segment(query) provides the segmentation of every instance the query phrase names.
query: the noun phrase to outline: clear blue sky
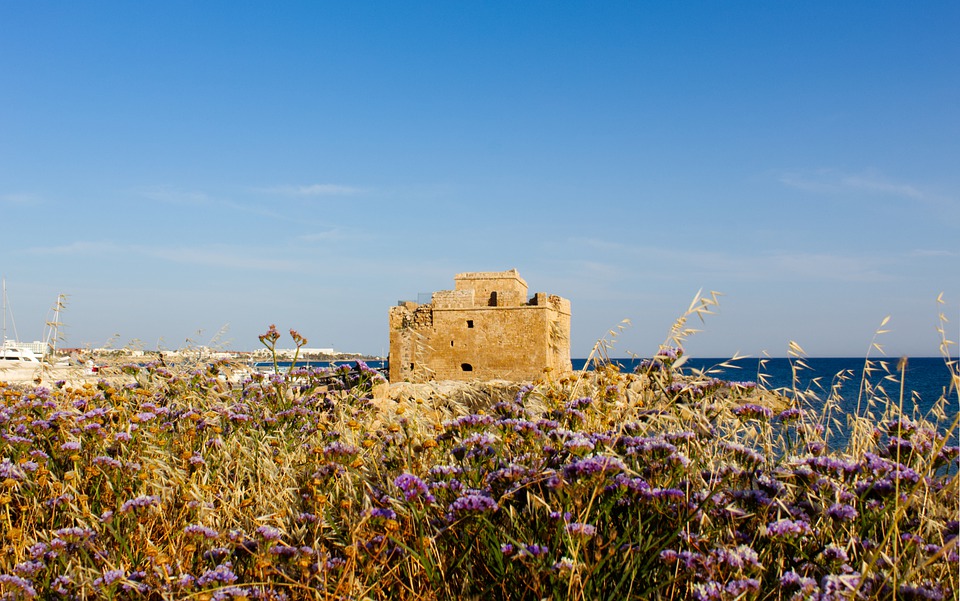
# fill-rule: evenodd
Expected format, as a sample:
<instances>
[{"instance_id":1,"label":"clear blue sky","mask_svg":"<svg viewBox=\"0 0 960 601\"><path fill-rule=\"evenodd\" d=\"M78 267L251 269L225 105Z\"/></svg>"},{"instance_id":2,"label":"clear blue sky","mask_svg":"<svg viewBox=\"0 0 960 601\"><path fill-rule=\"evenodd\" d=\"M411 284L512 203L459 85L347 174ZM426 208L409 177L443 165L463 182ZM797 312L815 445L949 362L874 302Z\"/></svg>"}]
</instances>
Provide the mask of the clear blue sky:
<instances>
[{"instance_id":1,"label":"clear blue sky","mask_svg":"<svg viewBox=\"0 0 960 601\"><path fill-rule=\"evenodd\" d=\"M380 355L388 345L387 309L397 301L452 286L455 272L518 269L532 289L568 297L573 305L572 354L584 357L598 337L627 317L633 324L618 338L615 354L651 355L698 289L724 292L719 311L686 346L695 356L784 355L792 339L813 356L863 355L886 314L891 332L880 337L890 354L937 355L937 309L950 317L951 339L957 339L960 296L960 2L941 2L192 2L57 2L9 0L0 3L0 264L21 340L40 338L43 321L58 292L68 293L66 344L100 346L112 337L168 349L209 341L224 325L229 348L254 349L268 324L297 329L315 346Z\"/></svg>"}]
</instances>

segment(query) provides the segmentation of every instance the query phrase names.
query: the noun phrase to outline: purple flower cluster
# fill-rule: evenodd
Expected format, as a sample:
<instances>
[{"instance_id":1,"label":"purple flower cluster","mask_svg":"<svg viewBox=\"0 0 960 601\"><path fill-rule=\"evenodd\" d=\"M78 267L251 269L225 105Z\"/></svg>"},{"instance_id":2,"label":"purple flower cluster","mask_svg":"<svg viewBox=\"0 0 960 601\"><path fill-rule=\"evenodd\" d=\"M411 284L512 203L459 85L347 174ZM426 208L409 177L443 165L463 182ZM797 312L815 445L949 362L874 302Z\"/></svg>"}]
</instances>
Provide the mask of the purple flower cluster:
<instances>
[{"instance_id":1,"label":"purple flower cluster","mask_svg":"<svg viewBox=\"0 0 960 601\"><path fill-rule=\"evenodd\" d=\"M627 468L623 460L615 456L606 456L596 455L577 460L571 463L563 468L563 475L565 479L570 480L582 479L597 476L616 475L626 470Z\"/></svg>"},{"instance_id":2,"label":"purple flower cluster","mask_svg":"<svg viewBox=\"0 0 960 601\"><path fill-rule=\"evenodd\" d=\"M838 522L850 522L857 518L858 512L855 507L845 504L833 504L826 510L826 515Z\"/></svg>"},{"instance_id":3,"label":"purple flower cluster","mask_svg":"<svg viewBox=\"0 0 960 601\"><path fill-rule=\"evenodd\" d=\"M406 501L410 501L421 500L426 503L433 503L435 499L426 483L418 477L408 473L403 473L394 480L394 484L402 493Z\"/></svg>"},{"instance_id":4,"label":"purple flower cluster","mask_svg":"<svg viewBox=\"0 0 960 601\"><path fill-rule=\"evenodd\" d=\"M199 535L206 539L217 539L219 536L219 532L211 528L198 524L192 524L194 525L189 525L184 528L184 533L190 535Z\"/></svg>"},{"instance_id":5,"label":"purple flower cluster","mask_svg":"<svg viewBox=\"0 0 960 601\"><path fill-rule=\"evenodd\" d=\"M37 597L37 592L30 580L25 579L11 574L0 574L0 583L9 589L14 589L11 591L11 597L14 598L18 597L31 599Z\"/></svg>"},{"instance_id":6,"label":"purple flower cluster","mask_svg":"<svg viewBox=\"0 0 960 601\"><path fill-rule=\"evenodd\" d=\"M473 492L458 497L449 507L449 511L455 515L476 514L494 512L498 509L498 505L496 501L488 496L477 492Z\"/></svg>"},{"instance_id":7,"label":"purple flower cluster","mask_svg":"<svg viewBox=\"0 0 960 601\"><path fill-rule=\"evenodd\" d=\"M766 463L766 459L762 454L755 450L738 443L727 441L720 441L720 447L729 452L740 462L748 466L762 465Z\"/></svg>"},{"instance_id":8,"label":"purple flower cluster","mask_svg":"<svg viewBox=\"0 0 960 601\"><path fill-rule=\"evenodd\" d=\"M734 409L734 414L745 420L759 420L764 421L770 419L774 413L770 408L751 403L740 405L740 406Z\"/></svg>"},{"instance_id":9,"label":"purple flower cluster","mask_svg":"<svg viewBox=\"0 0 960 601\"><path fill-rule=\"evenodd\" d=\"M143 509L160 505L160 500L158 497L150 495L143 495L124 502L121 506L119 511L122 513L128 513L139 509Z\"/></svg>"},{"instance_id":10,"label":"purple flower cluster","mask_svg":"<svg viewBox=\"0 0 960 601\"><path fill-rule=\"evenodd\" d=\"M275 541L282 538L282 532L276 528L268 525L262 525L257 528L255 533L267 541Z\"/></svg>"},{"instance_id":11,"label":"purple flower cluster","mask_svg":"<svg viewBox=\"0 0 960 601\"><path fill-rule=\"evenodd\" d=\"M585 538L589 538L596 535L596 527L590 524L575 522L566 523L565 529L566 533L572 536Z\"/></svg>"},{"instance_id":12,"label":"purple flower cluster","mask_svg":"<svg viewBox=\"0 0 960 601\"><path fill-rule=\"evenodd\" d=\"M237 581L238 577L233 571L233 566L232 562L227 562L218 565L213 569L205 572L196 581L199 586L204 587L213 584L220 585L229 584Z\"/></svg>"},{"instance_id":13,"label":"purple flower cluster","mask_svg":"<svg viewBox=\"0 0 960 601\"><path fill-rule=\"evenodd\" d=\"M813 533L809 523L801 520L780 519L771 523L766 526L765 531L766 536L773 538L782 538L786 539L791 538L810 535Z\"/></svg>"},{"instance_id":14,"label":"purple flower cluster","mask_svg":"<svg viewBox=\"0 0 960 601\"><path fill-rule=\"evenodd\" d=\"M359 451L359 449L353 445L345 444L339 441L334 441L323 447L322 452L325 458L336 460L343 460L355 456Z\"/></svg>"},{"instance_id":15,"label":"purple flower cluster","mask_svg":"<svg viewBox=\"0 0 960 601\"><path fill-rule=\"evenodd\" d=\"M501 553L506 556L518 559L531 558L538 558L543 557L549 554L550 550L548 546L537 544L531 544L516 546L510 543L501 544Z\"/></svg>"}]
</instances>

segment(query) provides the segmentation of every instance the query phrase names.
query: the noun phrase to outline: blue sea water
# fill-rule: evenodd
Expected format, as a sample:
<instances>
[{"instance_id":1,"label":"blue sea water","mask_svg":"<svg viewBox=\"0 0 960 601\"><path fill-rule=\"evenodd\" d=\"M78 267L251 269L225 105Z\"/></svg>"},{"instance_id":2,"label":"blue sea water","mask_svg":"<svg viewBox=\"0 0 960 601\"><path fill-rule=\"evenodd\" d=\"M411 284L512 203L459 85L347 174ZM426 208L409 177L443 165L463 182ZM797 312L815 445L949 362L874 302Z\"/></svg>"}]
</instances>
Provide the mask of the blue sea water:
<instances>
[{"instance_id":1,"label":"blue sea water","mask_svg":"<svg viewBox=\"0 0 960 601\"><path fill-rule=\"evenodd\" d=\"M834 416L844 423L843 415L865 414L867 397L861 393L866 362L864 358L804 358L805 368L787 358L740 359L731 366L728 359L688 358L680 370L690 375L695 370L705 371L709 376L728 381L759 382L767 389L786 389L804 391L804 407L819 414L832 390L839 399ZM941 432L946 432L960 409L957 390L952 388L949 368L942 357L908 358L902 374L898 368L898 359L871 359L872 371L866 375L874 397L881 405L887 400L902 405L905 415L925 418L937 423ZM616 358L609 361L620 366L621 372L635 371L644 359L637 358ZM300 367L326 368L338 365L353 365L355 361L299 362ZM848 436L842 427L833 434L831 447L843 448ZM946 398L944 418L934 420L930 410L942 397ZM369 367L387 372L388 363L385 359L365 362ZM592 369L585 359L572 359L574 370ZM958 433L955 429L950 436L948 444L958 445ZM259 363L256 367L272 369L273 363ZM280 362L281 368L289 367L289 362ZM887 370L882 369L880 362L886 363ZM880 414L883 409L875 409L874 414Z\"/></svg>"},{"instance_id":2,"label":"blue sea water","mask_svg":"<svg viewBox=\"0 0 960 601\"><path fill-rule=\"evenodd\" d=\"M787 358L741 359L729 366L730 360L714 358L688 358L680 369L686 373L702 370L721 380L758 382L768 389L795 389L806 392L810 410L819 410L833 388L840 398L838 412L852 414L857 411L859 398L861 415L865 410L866 396L860 397L865 364L865 358L804 358L805 368ZM866 376L876 396L899 404L902 400L904 412L908 415L927 416L934 405L941 397L946 396L946 423L940 422L945 430L960 408L956 389L950 389L950 372L943 357L908 358L902 375L898 368L899 358L871 358L874 370ZM635 371L644 359L638 358L617 358L609 360L619 365L622 372ZM352 365L353 361L300 363L301 366L320 367L342 364ZM575 370L589 369L586 359L572 359L572 365ZM372 368L386 370L389 362L381 360L365 362ZM888 371L881 369L880 362L886 363ZM956 441L956 431L952 437Z\"/></svg>"},{"instance_id":3,"label":"blue sea water","mask_svg":"<svg viewBox=\"0 0 960 601\"><path fill-rule=\"evenodd\" d=\"M838 389L841 397L856 402L862 379L865 363L863 358L828 358L807 358L803 360L807 367L794 369L795 363L786 358L742 359L733 363L734 367L721 366L729 359L689 358L682 367L682 371L689 373L693 370L708 371L711 376L724 380L762 383L767 389L794 388L812 391L815 396L825 397L841 374L845 376ZM950 372L942 357L917 357L908 359L903 376L904 409L911 409L915 404L918 409L925 411L944 394L949 394ZM872 386L881 385L889 398L899 400L901 383L883 379L891 373L899 380L898 359L870 359L876 370L867 376ZM622 372L635 371L643 359L637 358L616 358L609 361L618 364ZM354 365L354 361L302 361L296 364L301 367L330 367L338 365ZM386 371L389 365L385 359L364 362L372 368ZM573 359L573 370L592 369L585 359ZM256 363L259 368L274 367L271 362ZM955 412L957 408L957 396L955 390L951 395ZM885 362L890 372L882 371L879 362ZM289 368L290 362L279 362L281 368Z\"/></svg>"},{"instance_id":4,"label":"blue sea water","mask_svg":"<svg viewBox=\"0 0 960 601\"><path fill-rule=\"evenodd\" d=\"M709 358L688 358L681 370L688 373L696 369L707 371L712 376L723 380L759 382L767 389L790 388L812 392L812 397L826 398L834 384L839 384L838 391L843 400L840 407L846 411L855 411L865 365L865 358L807 358L803 360L807 367L801 368L786 358L755 358L738 360L733 367L721 366L730 360ZM950 391L950 372L943 358L939 357L908 358L903 376L903 403L905 411L912 412L915 408L924 415L940 397L946 394L951 401L948 410L952 407L951 415L958 411L957 391ZM872 386L880 385L888 398L898 403L901 395L900 374L897 368L898 358L871 359L876 370L867 377ZM619 365L622 372L635 371L644 359L638 358L615 358L609 360ZM354 361L298 362L301 367L329 367L337 365L353 365ZM366 361L369 367L385 371L389 366L386 360ZM575 370L590 369L586 359L572 359L572 365ZM885 362L890 372L881 370L879 362ZM272 367L272 363L258 363L256 367ZM898 381L884 380L891 373ZM289 367L289 362L280 362L282 368Z\"/></svg>"},{"instance_id":5,"label":"blue sea water","mask_svg":"<svg viewBox=\"0 0 960 601\"><path fill-rule=\"evenodd\" d=\"M902 373L898 368L899 359L871 359L871 369L864 380L865 358L804 358L803 367L787 358L743 359L734 363L735 367L720 366L729 360L689 358L680 370L691 374L693 370L701 370L716 378L729 381L762 382L764 388L796 390L804 392L805 407L819 413L832 392L839 398L834 416L840 418L854 414L865 415L868 396L873 396L879 406L873 411L876 416L882 413L881 405L891 402L902 406L905 415L925 418L938 424L941 432L946 432L960 409L957 389L951 387L950 370L942 357L908 358ZM625 371L634 371L643 359L611 359ZM942 397L946 399L943 418L937 420L930 411ZM842 426L835 434L832 445L842 446L848 437ZM949 439L949 444L958 445L958 433L955 429ZM862 392L865 381L870 385L872 395ZM574 361L574 369L582 369L586 361Z\"/></svg>"},{"instance_id":6,"label":"blue sea water","mask_svg":"<svg viewBox=\"0 0 960 601\"><path fill-rule=\"evenodd\" d=\"M804 358L805 368L786 358L742 359L733 363L734 367L721 366L730 360L705 358L689 358L682 367L682 371L702 370L719 379L731 381L746 381L762 383L766 389L791 388L814 392L813 396L826 397L833 385L838 383L840 396L854 404L847 409L855 409L866 363L865 358ZM904 410L912 410L914 406L925 413L943 395L949 392L950 372L943 358L937 357L908 358L902 375ZM901 373L897 368L899 359L871 359L873 370L867 377L873 387L881 385L888 398L899 402ZM643 359L610 359L621 367L621 371L634 371ZM574 359L573 369L582 369L587 361ZM957 409L957 396L954 390L952 394L954 413ZM880 362L885 363L889 371L883 371ZM897 381L884 379L892 374Z\"/></svg>"}]
</instances>

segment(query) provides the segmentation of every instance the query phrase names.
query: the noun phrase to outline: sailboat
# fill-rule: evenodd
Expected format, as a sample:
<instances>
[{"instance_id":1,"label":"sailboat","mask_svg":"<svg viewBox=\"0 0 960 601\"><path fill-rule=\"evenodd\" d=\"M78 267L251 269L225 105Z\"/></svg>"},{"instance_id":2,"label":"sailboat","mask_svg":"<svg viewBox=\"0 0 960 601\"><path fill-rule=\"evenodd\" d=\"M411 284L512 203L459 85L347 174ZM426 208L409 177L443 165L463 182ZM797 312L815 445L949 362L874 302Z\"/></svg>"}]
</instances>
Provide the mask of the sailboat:
<instances>
[{"instance_id":1,"label":"sailboat","mask_svg":"<svg viewBox=\"0 0 960 601\"><path fill-rule=\"evenodd\" d=\"M31 344L21 343L18 338L16 331L16 326L8 307L8 303L5 278L2 282L3 330L2 346L0 346L0 366L14 366L39 367L49 345L49 333L47 342L35 342ZM8 314L14 330L14 339L7 339L7 326ZM61 303L59 296L53 323L57 323Z\"/></svg>"}]
</instances>

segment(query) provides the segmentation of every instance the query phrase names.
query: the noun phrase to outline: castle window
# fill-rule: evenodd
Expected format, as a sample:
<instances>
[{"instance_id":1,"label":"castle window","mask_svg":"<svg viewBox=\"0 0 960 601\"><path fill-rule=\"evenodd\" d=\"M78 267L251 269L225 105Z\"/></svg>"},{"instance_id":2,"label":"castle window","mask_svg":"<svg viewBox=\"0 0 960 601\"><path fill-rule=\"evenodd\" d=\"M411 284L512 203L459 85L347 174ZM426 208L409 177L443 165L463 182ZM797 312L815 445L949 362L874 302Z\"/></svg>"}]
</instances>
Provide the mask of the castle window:
<instances>
[{"instance_id":1,"label":"castle window","mask_svg":"<svg viewBox=\"0 0 960 601\"><path fill-rule=\"evenodd\" d=\"M471 364L467 363L462 363L461 366L461 370L465 372L472 372L473 368Z\"/></svg>"},{"instance_id":2,"label":"castle window","mask_svg":"<svg viewBox=\"0 0 960 601\"><path fill-rule=\"evenodd\" d=\"M474 328L474 321L472 320L467 320L466 322L467 328Z\"/></svg>"}]
</instances>

